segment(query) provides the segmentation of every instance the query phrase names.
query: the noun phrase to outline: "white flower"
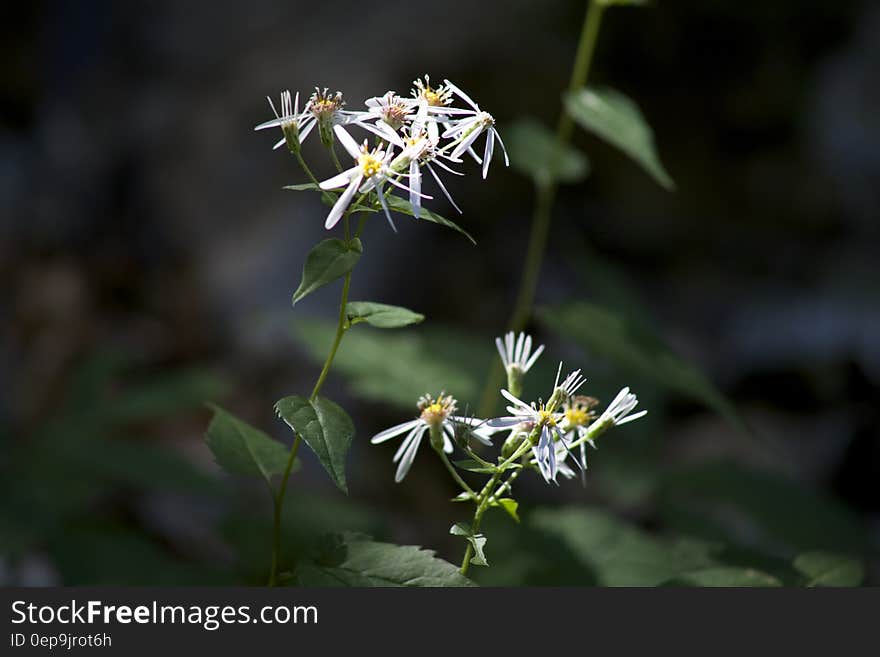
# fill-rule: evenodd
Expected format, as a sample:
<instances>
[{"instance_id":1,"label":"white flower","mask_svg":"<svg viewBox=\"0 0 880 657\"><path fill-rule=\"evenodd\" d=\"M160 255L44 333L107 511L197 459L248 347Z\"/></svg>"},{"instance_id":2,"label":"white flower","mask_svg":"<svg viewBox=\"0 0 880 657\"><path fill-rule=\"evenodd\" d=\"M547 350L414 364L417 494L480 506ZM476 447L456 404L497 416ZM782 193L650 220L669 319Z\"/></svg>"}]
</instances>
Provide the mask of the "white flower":
<instances>
[{"instance_id":1,"label":"white flower","mask_svg":"<svg viewBox=\"0 0 880 657\"><path fill-rule=\"evenodd\" d=\"M462 110L458 113L469 114L464 118L456 121L443 133L442 138L453 138L457 143L449 157L456 160L465 152L469 152L477 162L482 164L482 173L484 180L487 176L489 164L494 152L494 143L497 138L503 152L506 166L509 166L509 159L502 140L494 126L495 121L491 114L482 111L476 103L466 94L448 80L444 80L446 87L468 104L473 110ZM483 132L487 133L486 142L482 159L471 149L475 141Z\"/></svg>"},{"instance_id":2,"label":"white flower","mask_svg":"<svg viewBox=\"0 0 880 657\"><path fill-rule=\"evenodd\" d=\"M630 392L628 387L623 387L608 407L596 421L598 425L610 424L615 426L619 426L643 417L648 411L644 410L634 414L630 415L637 405L638 401L636 395Z\"/></svg>"},{"instance_id":3,"label":"white flower","mask_svg":"<svg viewBox=\"0 0 880 657\"><path fill-rule=\"evenodd\" d=\"M277 110L271 98L267 96L267 99L276 118L260 124L253 129L256 131L280 126L285 133L292 128L300 144L309 131L300 132L300 127L303 117L299 112L299 92L296 93L295 100L291 103L291 95L289 91L285 91L281 93L281 106L282 110L280 114ZM286 136L273 146L273 150L278 148L286 142Z\"/></svg>"},{"instance_id":4,"label":"white flower","mask_svg":"<svg viewBox=\"0 0 880 657\"><path fill-rule=\"evenodd\" d=\"M544 404L528 404L514 396L509 391L502 389L500 394L513 404L506 408L510 415L489 420L485 425L491 429L502 429L524 424L532 430L538 426L540 430L538 443L532 447L535 460L545 481L556 483L558 468L555 442L565 440L560 425L565 415ZM577 370L568 375L560 386L559 381L562 365L560 364L551 400L560 395L571 396L586 381Z\"/></svg>"},{"instance_id":5,"label":"white flower","mask_svg":"<svg viewBox=\"0 0 880 657\"><path fill-rule=\"evenodd\" d=\"M441 162L439 158L445 156L436 148L440 136L432 136L429 129L432 125L436 127L436 122L428 113L428 105L421 101L418 106L418 110L412 121L402 142L403 149L391 167L396 169L398 164L408 167L410 201L414 216L418 219L421 215L421 198L429 198L421 194L422 173L420 167L425 166L429 171L446 197L459 213L462 212L433 168L432 163L456 175L462 175Z\"/></svg>"},{"instance_id":6,"label":"white flower","mask_svg":"<svg viewBox=\"0 0 880 657\"><path fill-rule=\"evenodd\" d=\"M504 336L504 342L500 337L495 339L495 343L505 368L509 370L512 367L516 367L523 373L527 373L544 350L544 345L540 345L534 352L531 351L532 345L532 337L521 332L518 337L511 331Z\"/></svg>"},{"instance_id":7,"label":"white flower","mask_svg":"<svg viewBox=\"0 0 880 657\"><path fill-rule=\"evenodd\" d=\"M406 123L412 120L412 115L417 105L416 99L403 98L392 91L388 91L383 96L370 98L365 101L368 110L364 113L376 122L376 128L391 127L385 134L391 133L396 136L396 131L400 130Z\"/></svg>"},{"instance_id":8,"label":"white flower","mask_svg":"<svg viewBox=\"0 0 880 657\"><path fill-rule=\"evenodd\" d=\"M402 481L410 468L424 436L432 427L440 431L443 439L443 451L448 454L452 452L456 424L463 424L473 428L472 434L484 444L491 445L487 430L483 426L483 420L454 415L457 401L451 396L441 393L436 399L426 394L419 399L418 406L421 415L413 420L394 426L379 433L372 437L371 444L378 444L408 432L393 458L393 462L399 462L395 477L396 482Z\"/></svg>"},{"instance_id":9,"label":"white flower","mask_svg":"<svg viewBox=\"0 0 880 657\"><path fill-rule=\"evenodd\" d=\"M586 449L587 441L594 449L598 449L590 435L589 428L595 416L592 409L599 403L595 398L582 395L576 395L568 399L563 405L563 431L565 435L565 441L561 446L563 450L572 456L581 471L583 477L587 468ZM569 445L581 438L585 439L579 444L579 453L577 457L570 451ZM574 477L574 471L568 469L572 474L562 473L569 478Z\"/></svg>"},{"instance_id":10,"label":"white flower","mask_svg":"<svg viewBox=\"0 0 880 657\"><path fill-rule=\"evenodd\" d=\"M336 225L350 204L356 192L365 193L375 189L381 204L392 229L397 230L394 226L383 190L383 185L387 182L409 192L411 190L397 181L397 177L402 175L391 170L388 165L394 155L390 146L384 151L380 145L371 151L367 147L365 141L363 146L359 146L341 126L337 125L333 127L336 136L356 162L355 166L320 183L320 189L329 190L345 187L345 191L339 197L325 220L325 228L330 229Z\"/></svg>"}]
</instances>

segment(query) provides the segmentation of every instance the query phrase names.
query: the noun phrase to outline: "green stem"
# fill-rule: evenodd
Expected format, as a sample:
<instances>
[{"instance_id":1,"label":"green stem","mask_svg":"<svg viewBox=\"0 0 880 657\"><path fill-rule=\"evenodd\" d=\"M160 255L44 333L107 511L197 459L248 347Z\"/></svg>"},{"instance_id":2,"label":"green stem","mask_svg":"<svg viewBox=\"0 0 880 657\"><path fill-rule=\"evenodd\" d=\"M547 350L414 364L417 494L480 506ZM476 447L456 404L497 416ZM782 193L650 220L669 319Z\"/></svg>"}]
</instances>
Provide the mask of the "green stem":
<instances>
[{"instance_id":1,"label":"green stem","mask_svg":"<svg viewBox=\"0 0 880 657\"><path fill-rule=\"evenodd\" d=\"M330 352L326 360L316 383L309 398L311 402L316 398L328 375L342 338L347 329L346 324L346 308L351 280L351 272L349 272L344 279L336 333L334 339Z\"/></svg>"},{"instance_id":2,"label":"green stem","mask_svg":"<svg viewBox=\"0 0 880 657\"><path fill-rule=\"evenodd\" d=\"M519 459L531 448L531 442L526 439L510 457L498 465L498 470L490 479L481 491L477 497L478 501L477 506L471 526L472 531L475 535L479 530L483 516L494 496L496 486L500 478L507 466ZM470 564L470 560L473 555L473 547L469 541L460 567L460 574L466 575Z\"/></svg>"},{"instance_id":3,"label":"green stem","mask_svg":"<svg viewBox=\"0 0 880 657\"><path fill-rule=\"evenodd\" d=\"M273 532L271 565L268 581L268 586L275 586L277 582L278 565L280 549L281 519L284 498L291 471L300 445L302 441L301 434L297 434L292 445L277 494L273 496ZM340 303L340 307L336 332L332 346L323 366L321 372L309 398L311 402L317 397L328 375L345 331L347 330L346 309L351 281L351 271L345 276ZM361 219L356 236L360 235L364 223ZM347 222L350 211L345 216Z\"/></svg>"},{"instance_id":4,"label":"green stem","mask_svg":"<svg viewBox=\"0 0 880 657\"><path fill-rule=\"evenodd\" d=\"M472 499L476 500L478 496L468 484L463 480L449 460L446 454L442 449L436 449L443 463L453 478L460 487L472 497Z\"/></svg>"},{"instance_id":5,"label":"green stem","mask_svg":"<svg viewBox=\"0 0 880 657\"><path fill-rule=\"evenodd\" d=\"M538 187L522 279L507 330L522 331L531 315L541 267L551 225L552 211L558 186L556 180L552 180ZM593 0L587 9L578 44L568 90L574 91L585 86L593 58L605 5L601 0ZM490 370L480 403L480 416L490 415L495 406L496 392L503 381L503 368L496 358ZM573 128L573 120L563 108L558 119L556 138L560 152L565 148L570 140Z\"/></svg>"}]
</instances>

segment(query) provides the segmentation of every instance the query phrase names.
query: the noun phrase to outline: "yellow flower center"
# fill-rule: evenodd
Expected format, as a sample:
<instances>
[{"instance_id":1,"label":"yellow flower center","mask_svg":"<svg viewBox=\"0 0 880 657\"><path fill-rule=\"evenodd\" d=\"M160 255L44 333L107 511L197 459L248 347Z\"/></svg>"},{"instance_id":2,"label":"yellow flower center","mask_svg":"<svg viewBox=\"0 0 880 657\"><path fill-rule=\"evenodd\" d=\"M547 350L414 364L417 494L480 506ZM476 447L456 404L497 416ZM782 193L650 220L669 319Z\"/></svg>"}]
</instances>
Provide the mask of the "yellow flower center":
<instances>
[{"instance_id":1,"label":"yellow flower center","mask_svg":"<svg viewBox=\"0 0 880 657\"><path fill-rule=\"evenodd\" d=\"M424 92L424 97L430 105L434 106L443 105L441 97L437 92L432 89L426 89Z\"/></svg>"},{"instance_id":2,"label":"yellow flower center","mask_svg":"<svg viewBox=\"0 0 880 657\"><path fill-rule=\"evenodd\" d=\"M556 421L552 413L544 410L538 411L538 423L547 426L551 426L551 427L556 425Z\"/></svg>"},{"instance_id":3,"label":"yellow flower center","mask_svg":"<svg viewBox=\"0 0 880 657\"><path fill-rule=\"evenodd\" d=\"M368 178L378 174L382 169L382 162L371 154L362 154L359 158L358 162L362 170L364 176Z\"/></svg>"},{"instance_id":4,"label":"yellow flower center","mask_svg":"<svg viewBox=\"0 0 880 657\"><path fill-rule=\"evenodd\" d=\"M577 408L571 408L565 412L565 418L568 423L573 426L579 426L586 425L589 421L589 413L585 410Z\"/></svg>"}]
</instances>

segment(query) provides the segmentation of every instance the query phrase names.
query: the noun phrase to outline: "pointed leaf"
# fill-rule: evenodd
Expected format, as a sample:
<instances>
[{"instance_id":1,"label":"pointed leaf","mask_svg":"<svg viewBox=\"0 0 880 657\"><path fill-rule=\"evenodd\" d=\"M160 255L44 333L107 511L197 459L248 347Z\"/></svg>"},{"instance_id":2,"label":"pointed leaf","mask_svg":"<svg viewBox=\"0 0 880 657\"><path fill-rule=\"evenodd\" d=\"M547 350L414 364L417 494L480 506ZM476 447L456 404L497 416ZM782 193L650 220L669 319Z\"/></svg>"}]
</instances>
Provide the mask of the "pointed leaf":
<instances>
[{"instance_id":1,"label":"pointed leaf","mask_svg":"<svg viewBox=\"0 0 880 657\"><path fill-rule=\"evenodd\" d=\"M607 88L597 88L587 87L567 94L564 98L565 106L569 116L583 128L599 136L621 150L642 166L659 184L668 190L674 189L674 183L662 165L656 150L653 133L635 103L620 92Z\"/></svg>"},{"instance_id":2,"label":"pointed leaf","mask_svg":"<svg viewBox=\"0 0 880 657\"><path fill-rule=\"evenodd\" d=\"M543 186L555 180L566 183L577 182L586 177L589 171L589 164L586 157L573 147L560 144L554 134L541 123L531 118L522 119L507 127L504 132L504 138L512 165L522 173L532 178L537 186Z\"/></svg>"},{"instance_id":3,"label":"pointed leaf","mask_svg":"<svg viewBox=\"0 0 880 657\"><path fill-rule=\"evenodd\" d=\"M325 398L321 397L311 400L298 396L288 396L276 403L275 408L279 416L296 432L300 434L302 438L317 456L332 479L343 492L348 492L345 475L345 461L354 433L354 426L350 417L340 406Z\"/></svg>"},{"instance_id":4,"label":"pointed leaf","mask_svg":"<svg viewBox=\"0 0 880 657\"><path fill-rule=\"evenodd\" d=\"M858 559L845 555L817 551L800 554L794 561L793 566L806 577L806 586L811 587L823 586L842 587L850 587L859 586L864 579L865 573L864 564Z\"/></svg>"},{"instance_id":5,"label":"pointed leaf","mask_svg":"<svg viewBox=\"0 0 880 657\"><path fill-rule=\"evenodd\" d=\"M284 473L289 455L288 448L259 430L240 420L218 406L211 405L214 415L206 433L206 441L218 464L231 474L262 476L270 485L272 475Z\"/></svg>"},{"instance_id":6,"label":"pointed leaf","mask_svg":"<svg viewBox=\"0 0 880 657\"><path fill-rule=\"evenodd\" d=\"M519 523L520 519L518 515L518 502L511 498L500 498L495 504L503 509L510 515L512 519Z\"/></svg>"},{"instance_id":7,"label":"pointed leaf","mask_svg":"<svg viewBox=\"0 0 880 657\"><path fill-rule=\"evenodd\" d=\"M358 237L348 242L338 239L328 239L321 242L312 249L308 255L304 267L301 283L293 296L292 303L295 304L303 298L321 287L336 280L351 271L358 261L363 251L362 245Z\"/></svg>"},{"instance_id":8,"label":"pointed leaf","mask_svg":"<svg viewBox=\"0 0 880 657\"><path fill-rule=\"evenodd\" d=\"M338 538L331 548L311 562L301 563L297 569L297 578L303 586L394 587L402 586L421 587L445 587L474 586L473 582L460 574L457 567L434 556L434 552L415 546L401 546L373 541L366 537L349 535Z\"/></svg>"},{"instance_id":9,"label":"pointed leaf","mask_svg":"<svg viewBox=\"0 0 880 657\"><path fill-rule=\"evenodd\" d=\"M482 534L475 534L468 523L457 523L450 528L450 534L463 537L471 544L474 553L470 558L470 564L478 566L487 566L489 565L485 557L484 548L487 541L486 537Z\"/></svg>"},{"instance_id":10,"label":"pointed leaf","mask_svg":"<svg viewBox=\"0 0 880 657\"><path fill-rule=\"evenodd\" d=\"M499 472L499 468L494 466L488 466L473 459L464 459L462 460L454 461L453 464L458 468L465 471L477 473L486 473L486 474ZM511 464L507 467L510 469L514 469L518 467L523 467L519 464Z\"/></svg>"},{"instance_id":11,"label":"pointed leaf","mask_svg":"<svg viewBox=\"0 0 880 657\"><path fill-rule=\"evenodd\" d=\"M452 229L463 235L474 244L477 244L473 237L466 231L460 227L454 222L422 206L421 215L421 219L429 221ZM411 205L408 200L389 194L386 198L388 205L391 210L412 216L415 216Z\"/></svg>"},{"instance_id":12,"label":"pointed leaf","mask_svg":"<svg viewBox=\"0 0 880 657\"><path fill-rule=\"evenodd\" d=\"M374 302L349 302L346 307L346 317L351 325L363 322L379 328L397 328L419 323L424 320L424 315L412 311L406 308Z\"/></svg>"}]
</instances>

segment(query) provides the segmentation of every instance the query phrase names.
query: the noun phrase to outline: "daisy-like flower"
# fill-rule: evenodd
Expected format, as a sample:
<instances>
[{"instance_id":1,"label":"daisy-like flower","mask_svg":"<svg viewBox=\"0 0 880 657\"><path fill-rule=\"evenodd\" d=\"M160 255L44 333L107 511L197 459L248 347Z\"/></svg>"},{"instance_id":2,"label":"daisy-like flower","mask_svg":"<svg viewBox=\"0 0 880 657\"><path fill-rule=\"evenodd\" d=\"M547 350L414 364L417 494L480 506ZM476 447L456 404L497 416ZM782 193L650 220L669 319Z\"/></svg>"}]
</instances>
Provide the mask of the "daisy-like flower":
<instances>
[{"instance_id":1,"label":"daisy-like flower","mask_svg":"<svg viewBox=\"0 0 880 657\"><path fill-rule=\"evenodd\" d=\"M432 163L456 175L464 175L443 164L439 159L444 156L437 148L439 136L432 137L429 128L437 124L428 113L428 106L424 103L420 103L416 114L407 130L401 144L404 148L392 164L392 168L408 167L410 200L415 218L421 218L421 185L422 181L421 166L426 167L446 197L459 213L462 213L433 167Z\"/></svg>"},{"instance_id":2,"label":"daisy-like flower","mask_svg":"<svg viewBox=\"0 0 880 657\"><path fill-rule=\"evenodd\" d=\"M598 433L612 426L619 426L643 417L649 411L645 410L633 414L629 414L634 410L638 403L637 397L628 387L624 387L595 422Z\"/></svg>"},{"instance_id":3,"label":"daisy-like flower","mask_svg":"<svg viewBox=\"0 0 880 657\"><path fill-rule=\"evenodd\" d=\"M418 418L392 427L372 436L371 444L379 444L405 433L407 434L393 458L393 462L398 463L395 479L398 483L404 479L410 468L426 432L431 432L442 439L442 450L447 454L453 452L456 424L462 424L472 428L471 434L486 445L491 445L487 430L482 426L484 422L478 419L454 415L458 403L452 396L441 393L438 397L434 398L426 394L420 398L417 405L420 413Z\"/></svg>"},{"instance_id":4,"label":"daisy-like flower","mask_svg":"<svg viewBox=\"0 0 880 657\"><path fill-rule=\"evenodd\" d=\"M391 145L385 151L380 145L372 150L367 149L366 141L360 147L341 125L336 125L334 129L336 136L356 162L355 166L320 183L320 189L329 190L345 187L345 191L339 197L326 218L325 229L331 229L336 225L350 204L356 192L365 193L375 189L390 225L396 231L382 187L387 182L411 193L410 189L395 179L402 174L393 171L388 165L393 156Z\"/></svg>"},{"instance_id":5,"label":"daisy-like flower","mask_svg":"<svg viewBox=\"0 0 880 657\"><path fill-rule=\"evenodd\" d=\"M518 336L512 331L505 334L503 342L500 337L496 338L495 343L504 366L509 371L512 367L525 374L535 363L544 350L544 344L540 346L532 352L532 337L521 331Z\"/></svg>"},{"instance_id":6,"label":"daisy-like flower","mask_svg":"<svg viewBox=\"0 0 880 657\"><path fill-rule=\"evenodd\" d=\"M576 460L583 478L587 467L586 450L586 441L596 450L596 445L590 436L589 427L595 418L594 408L599 404L595 398L583 395L576 395L568 399L562 406L563 414L563 431L566 441L563 445L564 450L570 452L568 445L580 438L586 439L579 446L579 454ZM572 470L570 476L575 476Z\"/></svg>"},{"instance_id":7,"label":"daisy-like flower","mask_svg":"<svg viewBox=\"0 0 880 657\"><path fill-rule=\"evenodd\" d=\"M556 483L558 464L556 453L556 443L561 442L564 446L564 435L560 426L565 414L557 411L558 399L572 396L585 382L578 369L568 375L560 385L559 378L563 364L561 362L554 386L554 391L548 403L528 404L504 389L500 393L512 404L506 408L510 415L493 419L487 422L487 428L500 429L525 425L517 429L530 428L532 432L539 427L538 443L532 446L534 458L545 481Z\"/></svg>"},{"instance_id":8,"label":"daisy-like flower","mask_svg":"<svg viewBox=\"0 0 880 657\"><path fill-rule=\"evenodd\" d=\"M380 97L374 97L366 100L367 114L390 127L394 131L400 130L406 123L412 119L412 114L417 104L416 99L403 98L390 90Z\"/></svg>"},{"instance_id":9,"label":"daisy-like flower","mask_svg":"<svg viewBox=\"0 0 880 657\"><path fill-rule=\"evenodd\" d=\"M509 166L509 159L501 137L495 128L495 120L492 115L480 109L478 105L464 92L448 80L444 80L445 86L470 106L473 110L462 110L469 115L452 124L443 134L443 138L453 138L457 144L450 155L452 159L459 158L464 152L470 152L477 162L482 164L482 173L484 180L487 176L489 164L494 152L494 144L497 139L503 151L505 162L505 166ZM472 146L477 138L486 131L487 136L482 159L472 151Z\"/></svg>"},{"instance_id":10,"label":"daisy-like flower","mask_svg":"<svg viewBox=\"0 0 880 657\"><path fill-rule=\"evenodd\" d=\"M289 91L283 91L281 95L281 113L278 112L271 98L267 96L267 99L276 118L260 124L253 129L257 131L270 128L281 127L284 137L273 146L273 150L287 142L291 151L298 152L299 146L309 131L300 132L300 124L303 118L299 111L299 92L296 93L295 100L291 101L291 95Z\"/></svg>"}]
</instances>

